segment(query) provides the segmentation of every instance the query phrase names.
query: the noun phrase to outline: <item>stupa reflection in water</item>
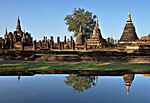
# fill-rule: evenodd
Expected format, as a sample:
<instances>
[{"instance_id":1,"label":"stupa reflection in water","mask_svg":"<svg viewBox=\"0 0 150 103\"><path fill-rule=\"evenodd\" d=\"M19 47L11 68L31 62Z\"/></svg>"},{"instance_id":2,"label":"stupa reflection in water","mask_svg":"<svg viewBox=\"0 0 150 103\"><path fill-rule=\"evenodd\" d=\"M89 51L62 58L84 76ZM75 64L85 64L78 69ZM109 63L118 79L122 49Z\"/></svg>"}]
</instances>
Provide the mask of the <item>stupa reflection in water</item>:
<instances>
[{"instance_id":1,"label":"stupa reflection in water","mask_svg":"<svg viewBox=\"0 0 150 103\"><path fill-rule=\"evenodd\" d=\"M124 77L123 78L125 83L127 94L128 95L130 91L130 89L132 82L134 79L135 74L126 74L122 76Z\"/></svg>"}]
</instances>

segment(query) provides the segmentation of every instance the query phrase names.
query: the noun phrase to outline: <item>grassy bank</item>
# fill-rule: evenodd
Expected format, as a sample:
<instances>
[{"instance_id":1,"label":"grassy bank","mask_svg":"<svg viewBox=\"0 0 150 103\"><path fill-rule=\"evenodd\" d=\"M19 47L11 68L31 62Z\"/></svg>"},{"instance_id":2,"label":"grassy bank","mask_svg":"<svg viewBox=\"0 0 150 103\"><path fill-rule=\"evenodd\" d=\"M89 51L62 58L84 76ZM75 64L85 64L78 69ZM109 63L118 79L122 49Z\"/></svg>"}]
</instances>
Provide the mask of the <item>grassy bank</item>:
<instances>
[{"instance_id":1,"label":"grassy bank","mask_svg":"<svg viewBox=\"0 0 150 103\"><path fill-rule=\"evenodd\" d=\"M87 63L73 62L60 62L50 63L34 62L1 62L0 65L0 70L150 70L150 63L108 63L92 62Z\"/></svg>"}]
</instances>

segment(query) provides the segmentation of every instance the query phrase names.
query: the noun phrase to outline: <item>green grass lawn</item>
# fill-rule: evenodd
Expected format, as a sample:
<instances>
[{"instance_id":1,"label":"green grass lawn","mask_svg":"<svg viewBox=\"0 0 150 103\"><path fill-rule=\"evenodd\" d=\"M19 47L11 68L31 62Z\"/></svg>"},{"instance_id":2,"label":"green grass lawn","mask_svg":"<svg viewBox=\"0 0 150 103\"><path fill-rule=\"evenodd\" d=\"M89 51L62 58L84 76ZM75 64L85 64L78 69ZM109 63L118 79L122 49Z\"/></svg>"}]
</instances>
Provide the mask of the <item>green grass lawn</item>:
<instances>
[{"instance_id":1,"label":"green grass lawn","mask_svg":"<svg viewBox=\"0 0 150 103\"><path fill-rule=\"evenodd\" d=\"M58 62L50 63L34 62L1 62L0 65L0 70L140 70L138 69L146 70L150 70L150 63L108 63L92 62L87 63L83 62Z\"/></svg>"}]
</instances>

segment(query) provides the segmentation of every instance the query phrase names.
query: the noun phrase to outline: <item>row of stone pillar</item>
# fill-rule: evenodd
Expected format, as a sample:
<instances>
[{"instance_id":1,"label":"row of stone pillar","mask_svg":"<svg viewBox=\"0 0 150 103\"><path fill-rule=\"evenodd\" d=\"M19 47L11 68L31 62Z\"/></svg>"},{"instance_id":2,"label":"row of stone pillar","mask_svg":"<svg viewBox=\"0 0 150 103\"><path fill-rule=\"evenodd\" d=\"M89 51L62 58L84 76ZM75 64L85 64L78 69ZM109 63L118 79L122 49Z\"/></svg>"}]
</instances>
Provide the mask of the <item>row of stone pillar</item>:
<instances>
[{"instance_id":1,"label":"row of stone pillar","mask_svg":"<svg viewBox=\"0 0 150 103\"><path fill-rule=\"evenodd\" d=\"M75 41L74 41L72 36L71 35L69 44L67 44L67 40L65 35L64 37L64 41L62 42L60 41L60 37L57 37L57 41L55 45L54 41L53 36L50 37L50 40L46 39L48 38L44 36L43 40L38 42L35 40L32 42L32 50L37 50L37 48L43 49L42 48L43 43L45 45L44 49L52 50L52 49L56 49L56 48L54 48L55 46L58 48L57 49L62 50L65 49L70 49L74 50L75 48ZM7 50L6 43L4 42L7 42L3 40L0 46L2 46L0 48L5 50L6 48ZM24 48L25 46L23 42L21 42L21 48L20 48L23 52L24 50ZM12 43L9 44L9 49L13 49L14 48L14 44ZM83 45L85 46L85 49L87 49L87 44ZM67 48L66 47L66 45L69 45Z\"/></svg>"},{"instance_id":2,"label":"row of stone pillar","mask_svg":"<svg viewBox=\"0 0 150 103\"><path fill-rule=\"evenodd\" d=\"M67 40L65 35L64 37L64 41L62 42L60 41L60 37L57 37L57 41L55 45L54 40L52 35L50 38L50 40L47 40L47 37L44 36L44 39L41 41L39 41L39 48L42 49L43 48L42 45L46 45L46 48L44 46L44 49L51 49L49 50L56 49L56 48L53 47L57 47L57 49L62 50L65 49L65 45L67 45ZM68 45L70 45L68 49L73 49L74 51L75 47L75 43L72 36L70 38L70 44ZM36 50L37 48L37 42L35 41L33 41L33 50Z\"/></svg>"}]
</instances>

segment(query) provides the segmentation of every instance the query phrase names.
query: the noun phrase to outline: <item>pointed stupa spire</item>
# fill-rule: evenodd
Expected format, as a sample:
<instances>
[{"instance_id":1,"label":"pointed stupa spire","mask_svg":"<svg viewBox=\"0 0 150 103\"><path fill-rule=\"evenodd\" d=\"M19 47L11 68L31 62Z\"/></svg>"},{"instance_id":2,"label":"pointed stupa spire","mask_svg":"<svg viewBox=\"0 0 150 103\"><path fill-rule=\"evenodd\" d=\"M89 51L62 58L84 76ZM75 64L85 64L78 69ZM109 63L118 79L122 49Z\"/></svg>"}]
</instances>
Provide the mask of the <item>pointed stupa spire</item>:
<instances>
[{"instance_id":1,"label":"pointed stupa spire","mask_svg":"<svg viewBox=\"0 0 150 103\"><path fill-rule=\"evenodd\" d=\"M132 22L131 13L129 10L128 14L128 18L127 22Z\"/></svg>"},{"instance_id":2,"label":"pointed stupa spire","mask_svg":"<svg viewBox=\"0 0 150 103\"><path fill-rule=\"evenodd\" d=\"M128 95L130 91L130 86L132 85L127 85L126 83L126 91L127 95Z\"/></svg>"},{"instance_id":3,"label":"pointed stupa spire","mask_svg":"<svg viewBox=\"0 0 150 103\"><path fill-rule=\"evenodd\" d=\"M7 28L6 26L5 35L9 34L7 32Z\"/></svg>"},{"instance_id":4,"label":"pointed stupa spire","mask_svg":"<svg viewBox=\"0 0 150 103\"><path fill-rule=\"evenodd\" d=\"M19 16L18 17L16 29L17 31L21 31L21 28Z\"/></svg>"},{"instance_id":5,"label":"pointed stupa spire","mask_svg":"<svg viewBox=\"0 0 150 103\"><path fill-rule=\"evenodd\" d=\"M96 27L98 27L99 26L98 21L98 17L96 15Z\"/></svg>"},{"instance_id":6,"label":"pointed stupa spire","mask_svg":"<svg viewBox=\"0 0 150 103\"><path fill-rule=\"evenodd\" d=\"M18 15L17 26L20 25L20 20Z\"/></svg>"},{"instance_id":7,"label":"pointed stupa spire","mask_svg":"<svg viewBox=\"0 0 150 103\"><path fill-rule=\"evenodd\" d=\"M20 83L21 76L19 74L17 78L18 79L18 83Z\"/></svg>"},{"instance_id":8,"label":"pointed stupa spire","mask_svg":"<svg viewBox=\"0 0 150 103\"><path fill-rule=\"evenodd\" d=\"M7 32L7 28L6 28L4 36L4 38L6 41L8 37Z\"/></svg>"}]
</instances>

